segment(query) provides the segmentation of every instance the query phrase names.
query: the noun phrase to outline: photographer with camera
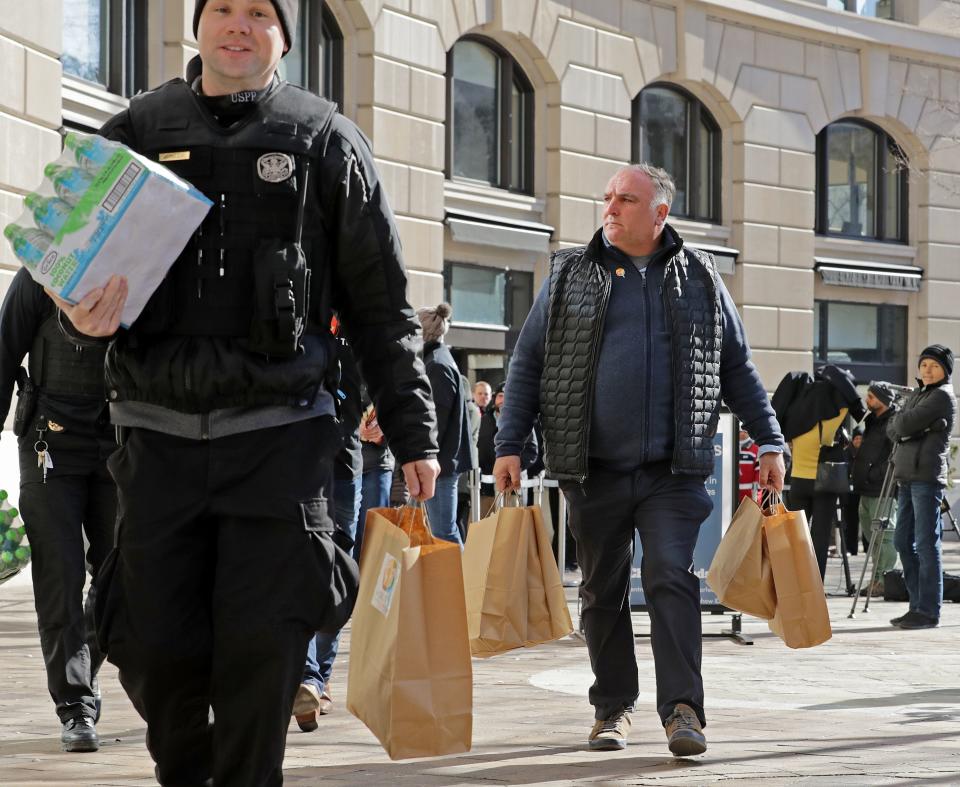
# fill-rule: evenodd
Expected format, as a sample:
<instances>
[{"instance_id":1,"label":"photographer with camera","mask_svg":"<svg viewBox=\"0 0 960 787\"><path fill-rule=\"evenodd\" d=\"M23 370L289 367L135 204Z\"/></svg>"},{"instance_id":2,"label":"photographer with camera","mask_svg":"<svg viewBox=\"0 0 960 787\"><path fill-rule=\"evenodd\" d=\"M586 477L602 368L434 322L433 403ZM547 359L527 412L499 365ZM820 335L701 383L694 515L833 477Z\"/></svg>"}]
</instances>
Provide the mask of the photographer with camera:
<instances>
[{"instance_id":1,"label":"photographer with camera","mask_svg":"<svg viewBox=\"0 0 960 787\"><path fill-rule=\"evenodd\" d=\"M886 382L874 382L869 386L866 401L868 412L863 422L863 439L852 464L852 479L854 492L859 495L859 522L864 540L869 544L881 501L881 495L893 445L887 433L889 423L896 410L895 391ZM885 572L893 568L897 561L897 554L893 544L893 527L896 523L896 509L892 508L889 515L890 525L877 537L882 538L869 583L870 596L883 596L883 577Z\"/></svg>"},{"instance_id":2,"label":"photographer with camera","mask_svg":"<svg viewBox=\"0 0 960 787\"><path fill-rule=\"evenodd\" d=\"M954 360L953 352L943 345L935 344L924 349L919 358L919 387L908 397L900 411L891 417L887 431L890 438L900 443L893 459L895 478L899 485L897 525L893 542L900 556L910 606L907 614L891 620L892 625L905 629L932 628L938 626L943 593L941 543L942 526L940 508L947 479L949 438L955 423L957 405L951 382Z\"/></svg>"}]
</instances>

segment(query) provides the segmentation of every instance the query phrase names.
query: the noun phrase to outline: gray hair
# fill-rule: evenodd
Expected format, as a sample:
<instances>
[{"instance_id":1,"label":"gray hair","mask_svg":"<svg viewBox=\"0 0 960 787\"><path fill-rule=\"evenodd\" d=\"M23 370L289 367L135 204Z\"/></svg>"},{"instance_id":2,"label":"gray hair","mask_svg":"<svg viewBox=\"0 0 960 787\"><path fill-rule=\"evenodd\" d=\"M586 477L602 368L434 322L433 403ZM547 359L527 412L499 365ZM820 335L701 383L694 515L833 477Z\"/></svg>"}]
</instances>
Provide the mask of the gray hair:
<instances>
[{"instance_id":1,"label":"gray hair","mask_svg":"<svg viewBox=\"0 0 960 787\"><path fill-rule=\"evenodd\" d=\"M650 179L654 187L654 196L650 206L652 210L656 208L663 203L670 209L676 192L676 188L673 179L667 171L648 162L641 162L625 166L622 171L629 171L642 173Z\"/></svg>"}]
</instances>

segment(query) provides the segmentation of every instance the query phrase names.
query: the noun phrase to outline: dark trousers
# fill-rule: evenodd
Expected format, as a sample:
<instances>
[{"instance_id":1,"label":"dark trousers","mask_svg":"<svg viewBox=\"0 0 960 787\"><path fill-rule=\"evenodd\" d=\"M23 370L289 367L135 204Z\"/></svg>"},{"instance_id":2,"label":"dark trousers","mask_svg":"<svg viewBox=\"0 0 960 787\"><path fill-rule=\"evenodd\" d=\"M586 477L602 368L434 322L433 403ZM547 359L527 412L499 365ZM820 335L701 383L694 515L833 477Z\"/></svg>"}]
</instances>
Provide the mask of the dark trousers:
<instances>
[{"instance_id":1,"label":"dark trousers","mask_svg":"<svg viewBox=\"0 0 960 787\"><path fill-rule=\"evenodd\" d=\"M107 471L106 460L116 447L112 428L99 436L47 431L44 435L53 464L44 483L34 446L39 436L32 429L20 441L20 510L31 546L33 587L42 651L46 668L48 689L61 722L83 715L95 717L93 681L103 660L94 635L90 597L85 605L83 593L88 565L94 578L113 544L117 502L115 486ZM84 552L84 532L90 547Z\"/></svg>"},{"instance_id":2,"label":"dark trousers","mask_svg":"<svg viewBox=\"0 0 960 787\"><path fill-rule=\"evenodd\" d=\"M156 773L161 785L200 785L212 777L217 785L262 787L282 784L282 760L294 696L302 677L308 640L318 627L330 590L320 580L308 530L331 523L327 497L332 490L332 458L340 443L338 428L330 417L206 441L189 440L133 428L109 464L119 489L120 517L117 560L106 605L117 605L100 632L132 703L148 724L147 745L157 764Z\"/></svg>"},{"instance_id":3,"label":"dark trousers","mask_svg":"<svg viewBox=\"0 0 960 787\"><path fill-rule=\"evenodd\" d=\"M788 497L788 507L792 510L804 510L810 526L812 544L822 580L825 574L828 549L835 524L838 499L836 494L814 492L814 479L792 478Z\"/></svg>"},{"instance_id":4,"label":"dark trousers","mask_svg":"<svg viewBox=\"0 0 960 787\"><path fill-rule=\"evenodd\" d=\"M861 537L859 515L860 495L852 492L840 498L843 522L845 541L847 552L852 555L858 554Z\"/></svg>"},{"instance_id":5,"label":"dark trousers","mask_svg":"<svg viewBox=\"0 0 960 787\"><path fill-rule=\"evenodd\" d=\"M713 507L701 477L673 475L666 462L649 465L632 473L616 474L592 470L585 484L564 483L563 490L570 506L570 526L577 543L577 552L583 577L581 613L595 681L588 694L598 720L624 709L632 709L639 693L637 666L629 597L635 532L639 533L642 549L642 583L648 608L657 687L657 709L664 722L679 702L690 705L705 724L701 661L702 657L699 579L691 572L694 550L700 526Z\"/></svg>"}]
</instances>

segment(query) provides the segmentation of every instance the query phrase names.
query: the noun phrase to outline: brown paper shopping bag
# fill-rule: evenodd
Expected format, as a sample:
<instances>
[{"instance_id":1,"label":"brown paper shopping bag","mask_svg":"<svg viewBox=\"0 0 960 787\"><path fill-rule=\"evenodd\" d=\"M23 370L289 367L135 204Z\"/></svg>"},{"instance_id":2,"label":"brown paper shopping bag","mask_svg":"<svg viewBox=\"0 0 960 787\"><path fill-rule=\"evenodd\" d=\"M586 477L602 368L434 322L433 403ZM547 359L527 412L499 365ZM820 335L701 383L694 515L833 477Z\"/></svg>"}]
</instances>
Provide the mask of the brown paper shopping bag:
<instances>
[{"instance_id":1,"label":"brown paper shopping bag","mask_svg":"<svg viewBox=\"0 0 960 787\"><path fill-rule=\"evenodd\" d=\"M486 657L522 647L529 647L566 636L573 630L560 575L538 506L503 508L484 519L470 525L463 558L468 628L471 651L475 656Z\"/></svg>"},{"instance_id":2,"label":"brown paper shopping bag","mask_svg":"<svg viewBox=\"0 0 960 787\"><path fill-rule=\"evenodd\" d=\"M722 604L733 609L764 619L773 618L776 608L776 596L772 571L763 529L763 512L757 503L746 496L738 508L716 551L706 578L707 582Z\"/></svg>"},{"instance_id":3,"label":"brown paper shopping bag","mask_svg":"<svg viewBox=\"0 0 960 787\"><path fill-rule=\"evenodd\" d=\"M813 647L830 639L832 635L824 588L814 553L804 511L789 512L782 503L776 503L762 520L767 541L777 598L776 614L767 624L791 649Z\"/></svg>"},{"instance_id":4,"label":"brown paper shopping bag","mask_svg":"<svg viewBox=\"0 0 960 787\"><path fill-rule=\"evenodd\" d=\"M371 509L366 518L360 588L352 620L347 698L348 710L367 725L392 759L433 756L470 751L472 735L472 674L459 546L434 538L425 524L422 508Z\"/></svg>"}]
</instances>

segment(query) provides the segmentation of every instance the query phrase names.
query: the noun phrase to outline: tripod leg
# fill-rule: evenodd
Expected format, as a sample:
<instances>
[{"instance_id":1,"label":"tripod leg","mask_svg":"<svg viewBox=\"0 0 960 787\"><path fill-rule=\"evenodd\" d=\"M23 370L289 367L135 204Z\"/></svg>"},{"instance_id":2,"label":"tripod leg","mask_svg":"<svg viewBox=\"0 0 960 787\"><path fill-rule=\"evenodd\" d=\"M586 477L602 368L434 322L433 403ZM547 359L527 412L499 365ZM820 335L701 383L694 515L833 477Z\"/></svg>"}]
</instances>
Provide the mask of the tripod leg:
<instances>
[{"instance_id":1,"label":"tripod leg","mask_svg":"<svg viewBox=\"0 0 960 787\"><path fill-rule=\"evenodd\" d=\"M952 529L955 533L960 540L960 529L955 518L950 510L944 511L944 513L950 523Z\"/></svg>"},{"instance_id":2,"label":"tripod leg","mask_svg":"<svg viewBox=\"0 0 960 787\"><path fill-rule=\"evenodd\" d=\"M840 549L844 574L846 591L847 595L854 595L854 586L852 582L850 569L846 546L845 529L845 524L843 520L842 509L840 511L836 524L839 531Z\"/></svg>"},{"instance_id":3,"label":"tripod leg","mask_svg":"<svg viewBox=\"0 0 960 787\"><path fill-rule=\"evenodd\" d=\"M866 554L859 582L856 591L848 618L854 618L856 613L856 607L858 599L864 585L864 580L871 563L872 557L876 566L875 550L879 554L878 534L883 535L879 528L876 524L872 529L869 545Z\"/></svg>"}]
</instances>

